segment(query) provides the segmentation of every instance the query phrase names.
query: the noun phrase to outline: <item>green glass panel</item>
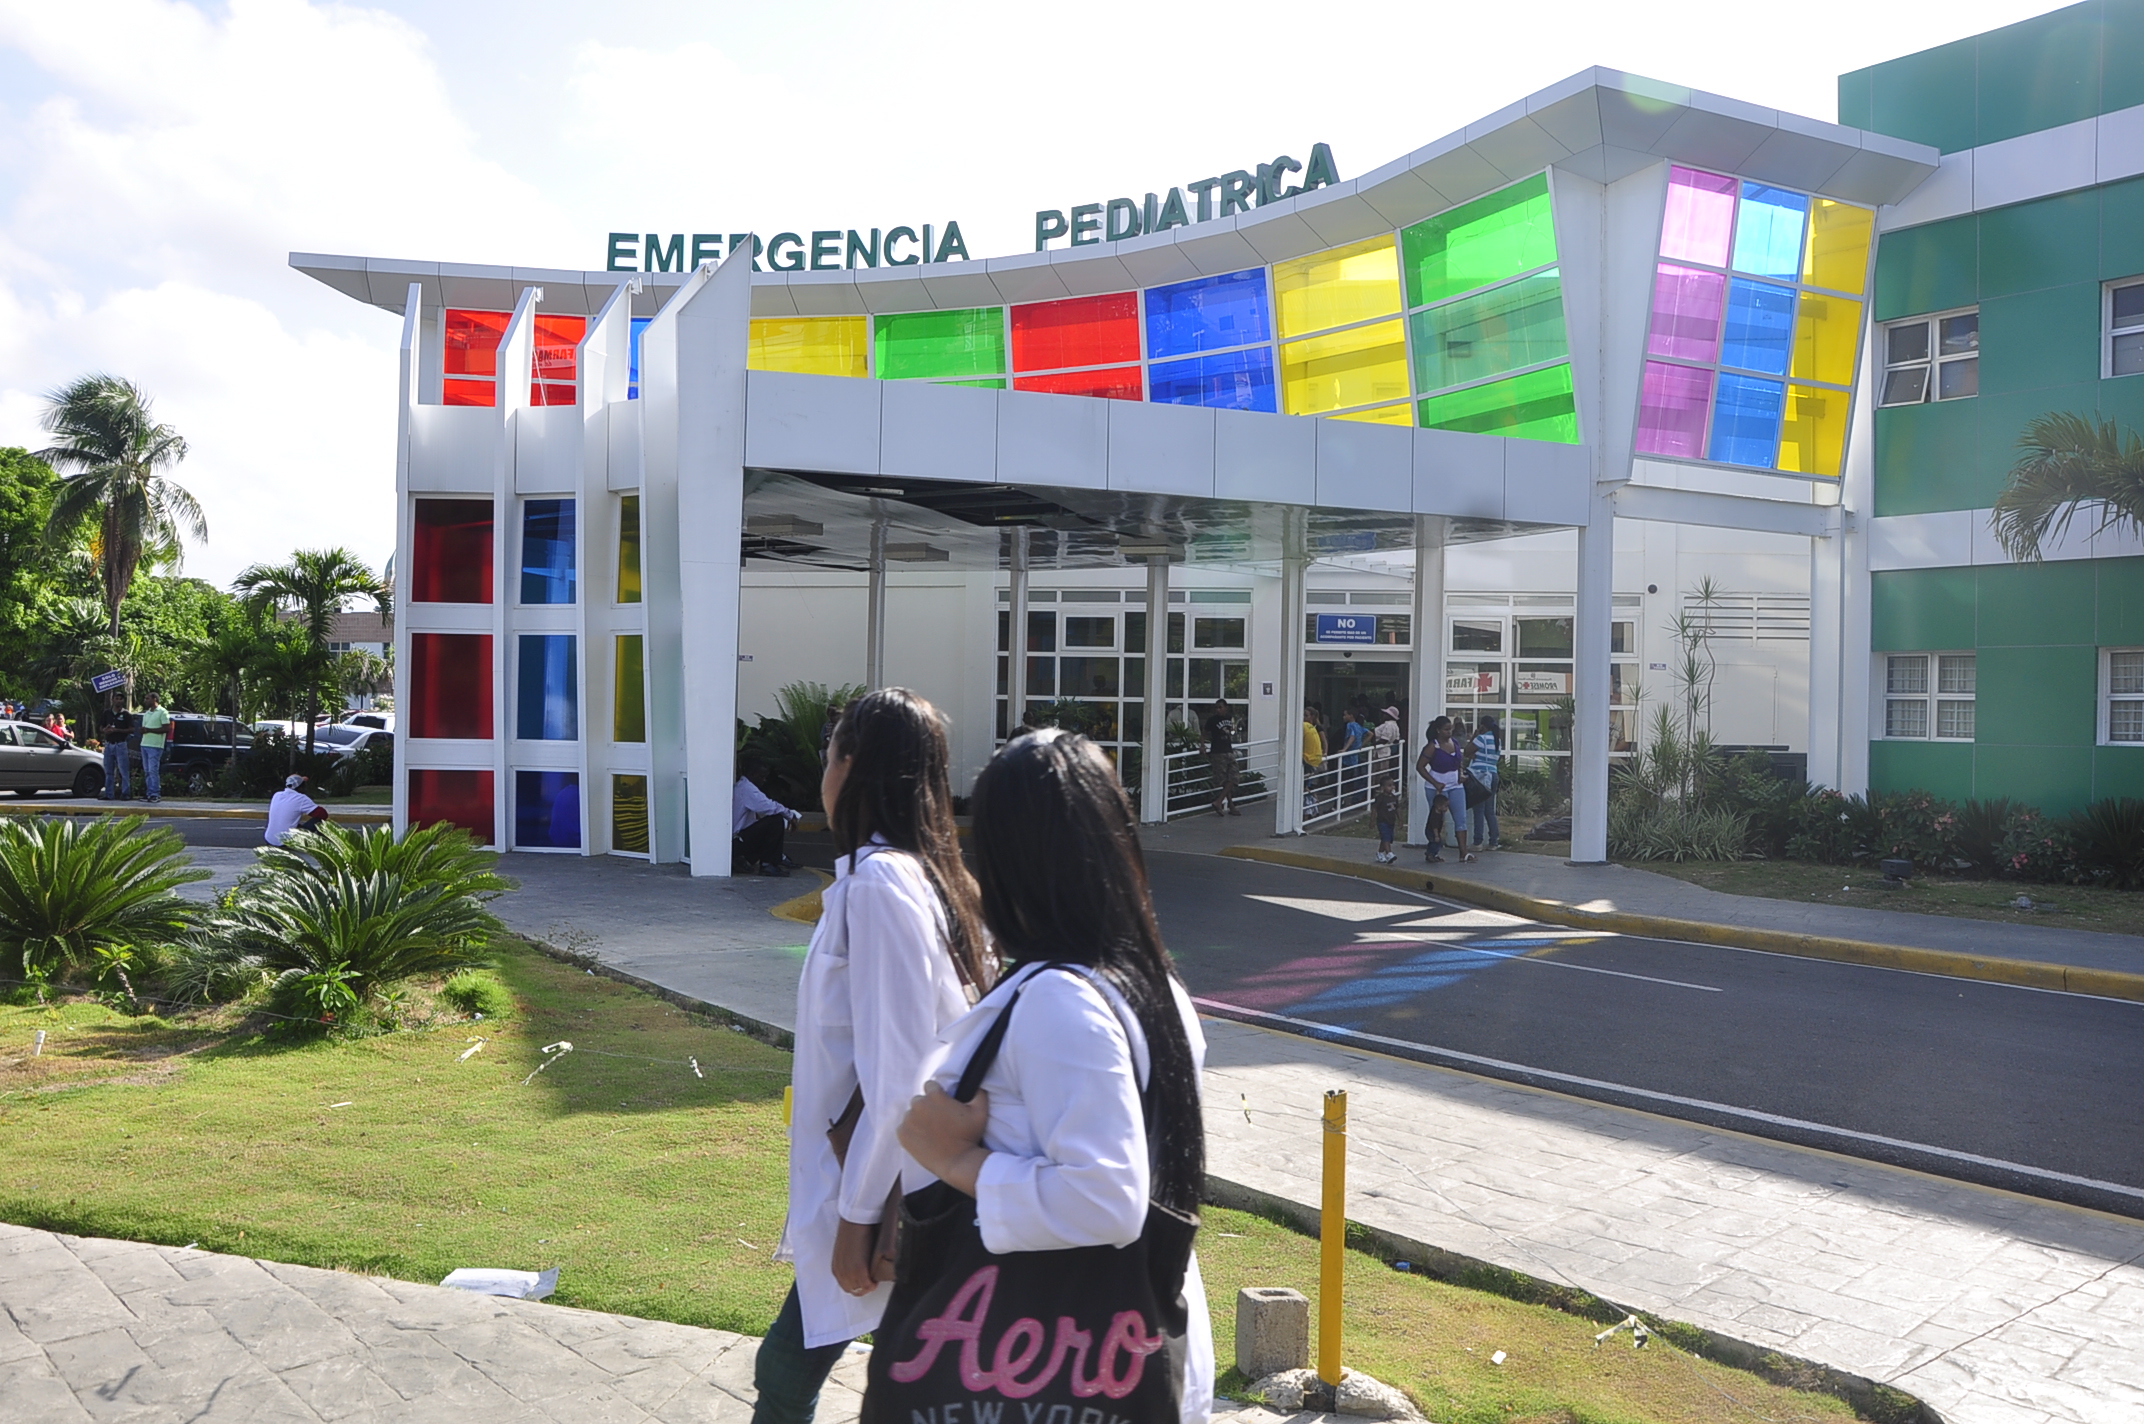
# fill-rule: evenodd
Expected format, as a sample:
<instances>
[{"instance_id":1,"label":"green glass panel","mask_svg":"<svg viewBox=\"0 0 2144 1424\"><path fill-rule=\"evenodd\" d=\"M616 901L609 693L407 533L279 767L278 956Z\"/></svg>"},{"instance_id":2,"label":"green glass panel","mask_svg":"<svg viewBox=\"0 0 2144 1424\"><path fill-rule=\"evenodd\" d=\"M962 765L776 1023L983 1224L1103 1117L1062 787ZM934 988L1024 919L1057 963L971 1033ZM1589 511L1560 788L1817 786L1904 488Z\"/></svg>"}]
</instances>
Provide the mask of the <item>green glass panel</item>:
<instances>
[{"instance_id":1,"label":"green glass panel","mask_svg":"<svg viewBox=\"0 0 2144 1424\"><path fill-rule=\"evenodd\" d=\"M1569 352L1558 272L1540 273L1412 316L1416 392L1430 392L1564 357Z\"/></svg>"},{"instance_id":2,"label":"green glass panel","mask_svg":"<svg viewBox=\"0 0 2144 1424\"><path fill-rule=\"evenodd\" d=\"M942 311L888 314L874 317L875 374L884 379L977 377L1002 374L1006 369L1006 339L1002 307Z\"/></svg>"},{"instance_id":3,"label":"green glass panel","mask_svg":"<svg viewBox=\"0 0 2144 1424\"><path fill-rule=\"evenodd\" d=\"M640 497L636 495L623 495L620 501L620 525L615 602L619 604L638 604L642 599Z\"/></svg>"},{"instance_id":4,"label":"green glass panel","mask_svg":"<svg viewBox=\"0 0 2144 1424\"><path fill-rule=\"evenodd\" d=\"M1476 200L1402 231L1402 263L1410 305L1425 305L1556 262L1556 242L1546 174L1541 174Z\"/></svg>"},{"instance_id":5,"label":"green glass panel","mask_svg":"<svg viewBox=\"0 0 2144 1424\"><path fill-rule=\"evenodd\" d=\"M1574 444L1580 442L1571 373L1568 363L1419 401L1420 424L1425 427Z\"/></svg>"},{"instance_id":6,"label":"green glass panel","mask_svg":"<svg viewBox=\"0 0 2144 1424\"><path fill-rule=\"evenodd\" d=\"M976 387L1001 390L1006 388L1006 380L1002 378L989 379L949 380L933 381L929 383L956 386Z\"/></svg>"},{"instance_id":7,"label":"green glass panel","mask_svg":"<svg viewBox=\"0 0 2144 1424\"><path fill-rule=\"evenodd\" d=\"M614 695L613 740L623 743L646 742L646 714L644 648L643 636L636 635L615 635L616 659Z\"/></svg>"}]
</instances>

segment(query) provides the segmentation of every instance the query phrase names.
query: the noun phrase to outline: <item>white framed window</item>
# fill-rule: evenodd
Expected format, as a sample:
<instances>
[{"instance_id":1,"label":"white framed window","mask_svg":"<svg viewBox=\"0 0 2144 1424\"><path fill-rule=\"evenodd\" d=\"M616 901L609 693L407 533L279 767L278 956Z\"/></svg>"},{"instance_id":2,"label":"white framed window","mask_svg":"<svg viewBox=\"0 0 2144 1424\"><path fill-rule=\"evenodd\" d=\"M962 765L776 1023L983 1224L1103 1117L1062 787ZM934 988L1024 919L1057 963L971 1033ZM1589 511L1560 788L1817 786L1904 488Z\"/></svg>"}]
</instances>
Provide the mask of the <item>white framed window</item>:
<instances>
[{"instance_id":1,"label":"white framed window","mask_svg":"<svg viewBox=\"0 0 2144 1424\"><path fill-rule=\"evenodd\" d=\"M2101 652L2099 740L2102 744L2144 745L2144 649L2105 649Z\"/></svg>"},{"instance_id":2,"label":"white framed window","mask_svg":"<svg viewBox=\"0 0 2144 1424\"><path fill-rule=\"evenodd\" d=\"M1893 406L1977 396L1978 308L1906 319L1886 324L1882 332L1884 367L1880 405Z\"/></svg>"},{"instance_id":3,"label":"white framed window","mask_svg":"<svg viewBox=\"0 0 2144 1424\"><path fill-rule=\"evenodd\" d=\"M1932 652L1884 655L1880 672L1883 691L1883 738L1890 739L1969 741L1974 739L1978 660L1974 654Z\"/></svg>"},{"instance_id":4,"label":"white framed window","mask_svg":"<svg viewBox=\"0 0 2144 1424\"><path fill-rule=\"evenodd\" d=\"M2110 377L2144 373L2144 278L2106 283L2103 295L2103 377Z\"/></svg>"}]
</instances>

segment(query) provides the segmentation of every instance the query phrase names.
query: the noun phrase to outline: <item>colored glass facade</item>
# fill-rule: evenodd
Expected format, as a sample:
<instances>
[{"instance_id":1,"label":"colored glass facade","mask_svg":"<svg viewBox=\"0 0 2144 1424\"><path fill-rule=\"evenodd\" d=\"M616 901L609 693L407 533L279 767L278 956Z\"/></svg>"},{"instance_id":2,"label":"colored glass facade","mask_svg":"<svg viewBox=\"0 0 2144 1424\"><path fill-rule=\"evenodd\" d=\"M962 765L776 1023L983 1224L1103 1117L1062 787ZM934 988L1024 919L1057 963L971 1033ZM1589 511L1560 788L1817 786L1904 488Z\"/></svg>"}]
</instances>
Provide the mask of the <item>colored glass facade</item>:
<instances>
[{"instance_id":1,"label":"colored glass facade","mask_svg":"<svg viewBox=\"0 0 2144 1424\"><path fill-rule=\"evenodd\" d=\"M1841 474L1866 298L1874 213L1868 208L1677 165L1671 168L1652 300L1636 447L1641 454L1828 478Z\"/></svg>"}]
</instances>

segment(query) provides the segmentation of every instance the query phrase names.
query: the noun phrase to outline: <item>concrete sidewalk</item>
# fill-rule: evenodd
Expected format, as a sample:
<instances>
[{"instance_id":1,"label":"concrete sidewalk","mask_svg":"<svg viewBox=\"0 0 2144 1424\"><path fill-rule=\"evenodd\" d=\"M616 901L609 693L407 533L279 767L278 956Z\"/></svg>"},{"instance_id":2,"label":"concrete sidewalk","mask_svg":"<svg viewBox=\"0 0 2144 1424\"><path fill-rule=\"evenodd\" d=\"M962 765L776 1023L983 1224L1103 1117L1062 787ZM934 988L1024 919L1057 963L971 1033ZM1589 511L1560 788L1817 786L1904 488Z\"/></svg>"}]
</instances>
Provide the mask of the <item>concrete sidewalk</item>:
<instances>
[{"instance_id":1,"label":"concrete sidewalk","mask_svg":"<svg viewBox=\"0 0 2144 1424\"><path fill-rule=\"evenodd\" d=\"M440 1424L463 1420L605 1421L609 1424L744 1424L751 1414L755 1338L393 1280L129 1242L77 1238L0 1224L0 1419L39 1424L124 1419L134 1424L283 1424L345 1419ZM860 1410L865 1354L844 1358L821 1400L820 1421L851 1424Z\"/></svg>"},{"instance_id":2,"label":"concrete sidewalk","mask_svg":"<svg viewBox=\"0 0 2144 1424\"><path fill-rule=\"evenodd\" d=\"M54 815L130 815L188 819L247 820L265 823L267 803L165 798L154 804L138 799L110 803L99 798L39 795L0 803L0 814L37 816ZM389 806L328 801L323 803L336 820L367 825L388 824L393 816Z\"/></svg>"}]
</instances>

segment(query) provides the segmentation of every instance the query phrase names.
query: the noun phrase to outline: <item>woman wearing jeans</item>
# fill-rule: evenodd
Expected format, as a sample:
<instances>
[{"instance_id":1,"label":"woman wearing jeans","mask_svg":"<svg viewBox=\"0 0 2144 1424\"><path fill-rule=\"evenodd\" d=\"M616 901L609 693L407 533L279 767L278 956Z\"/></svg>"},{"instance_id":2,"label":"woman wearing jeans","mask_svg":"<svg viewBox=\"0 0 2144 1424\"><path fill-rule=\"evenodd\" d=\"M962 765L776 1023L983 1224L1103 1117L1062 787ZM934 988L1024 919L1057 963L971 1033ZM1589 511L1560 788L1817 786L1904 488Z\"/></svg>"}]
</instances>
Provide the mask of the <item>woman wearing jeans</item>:
<instances>
[{"instance_id":1,"label":"woman wearing jeans","mask_svg":"<svg viewBox=\"0 0 2144 1424\"><path fill-rule=\"evenodd\" d=\"M972 879L961 861L948 781L948 749L939 714L927 701L904 689L883 689L849 706L833 734L821 790L837 852L835 883L827 888L798 989L788 1216L777 1258L794 1262L796 1282L763 1343L755 1365L755 1424L810 1424L823 1383L849 1341L878 1327L890 1290L874 1276L872 1257L879 1223L897 1183L911 1191L930 1181L907 1158L894 1134L939 1051L939 1036L990 986L992 964Z\"/></svg>"}]
</instances>

